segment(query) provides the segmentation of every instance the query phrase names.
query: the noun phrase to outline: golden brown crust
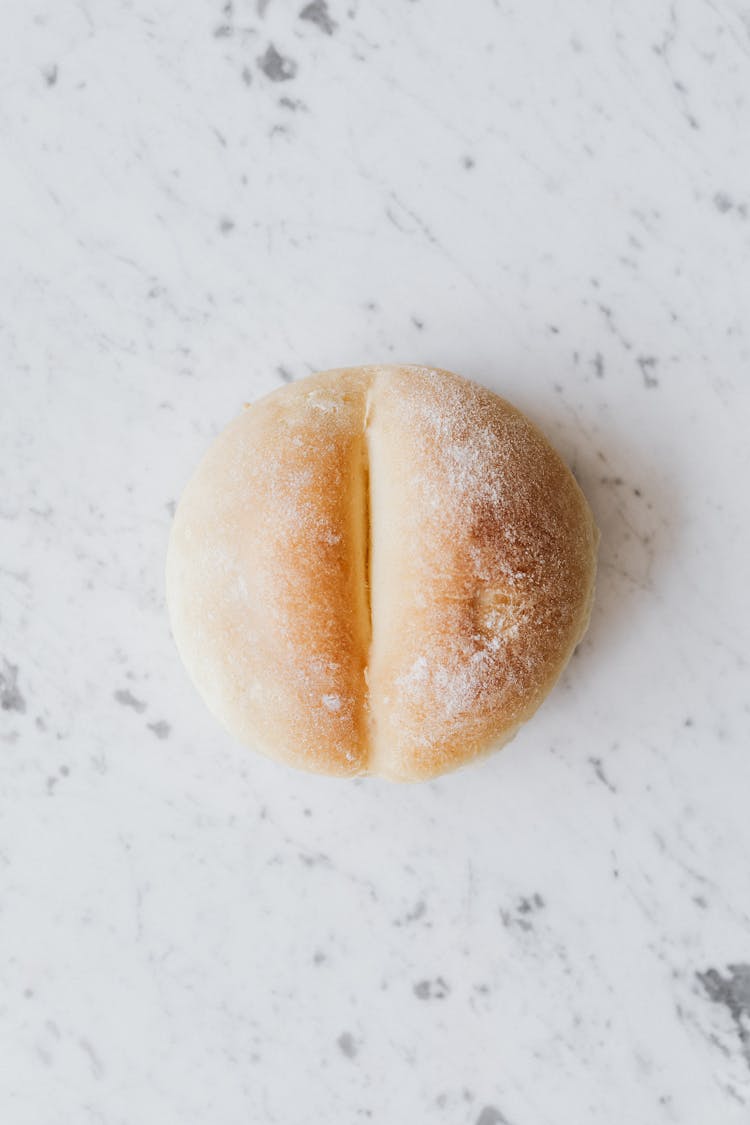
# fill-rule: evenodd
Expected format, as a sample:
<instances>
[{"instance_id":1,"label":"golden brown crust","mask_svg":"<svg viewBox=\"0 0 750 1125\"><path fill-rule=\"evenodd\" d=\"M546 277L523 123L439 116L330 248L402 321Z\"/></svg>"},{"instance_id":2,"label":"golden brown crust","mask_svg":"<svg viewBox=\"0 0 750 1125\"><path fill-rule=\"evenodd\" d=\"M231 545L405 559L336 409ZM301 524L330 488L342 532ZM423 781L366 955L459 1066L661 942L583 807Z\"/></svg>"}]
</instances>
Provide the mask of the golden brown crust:
<instances>
[{"instance_id":1,"label":"golden brown crust","mask_svg":"<svg viewBox=\"0 0 750 1125\"><path fill-rule=\"evenodd\" d=\"M374 394L373 417L378 423L371 435L374 642L370 662L371 705L376 733L371 769L394 778L427 778L458 766L508 735L531 714L556 679L582 633L593 581L595 530L588 506L570 472L540 433L519 412L491 392L448 373L414 368L392 372Z\"/></svg>"},{"instance_id":2,"label":"golden brown crust","mask_svg":"<svg viewBox=\"0 0 750 1125\"><path fill-rule=\"evenodd\" d=\"M363 666L368 638L359 635L366 613L361 528L353 515L361 480L359 468L366 389L360 377L342 373L283 388L247 409L214 443L186 489L176 513L167 562L167 592L173 630L183 661L210 708L235 736L289 763L320 772L346 775L361 772L365 766Z\"/></svg>"},{"instance_id":3,"label":"golden brown crust","mask_svg":"<svg viewBox=\"0 0 750 1125\"><path fill-rule=\"evenodd\" d=\"M569 470L533 425L500 397L451 373L418 367L369 367L321 373L256 402L218 438L188 486L177 510L168 557L168 598L175 636L186 666L209 705L234 735L272 756L301 767L338 775L368 772L403 780L430 777L454 768L512 736L555 682L586 626L593 588L597 533L588 506Z\"/></svg>"}]
</instances>

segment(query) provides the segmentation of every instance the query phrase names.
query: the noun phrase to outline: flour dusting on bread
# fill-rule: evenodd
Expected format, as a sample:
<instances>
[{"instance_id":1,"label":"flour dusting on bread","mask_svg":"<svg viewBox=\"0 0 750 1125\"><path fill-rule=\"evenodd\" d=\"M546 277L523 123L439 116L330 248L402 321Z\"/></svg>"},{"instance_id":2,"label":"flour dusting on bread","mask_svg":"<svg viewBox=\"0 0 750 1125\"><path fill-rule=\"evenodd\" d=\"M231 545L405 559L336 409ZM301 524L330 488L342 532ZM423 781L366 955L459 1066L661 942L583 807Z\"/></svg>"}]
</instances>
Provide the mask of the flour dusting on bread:
<instances>
[{"instance_id":1,"label":"flour dusting on bread","mask_svg":"<svg viewBox=\"0 0 750 1125\"><path fill-rule=\"evenodd\" d=\"M569 470L535 427L507 402L478 385L438 369L412 366L355 368L323 373L276 391L244 412L210 450L178 506L168 560L168 595L176 639L188 669L213 710L234 734L272 756L305 768L341 775L369 772L400 779L427 777L452 769L508 737L537 707L561 671L585 628L592 597L597 534L588 506Z\"/></svg>"}]
</instances>

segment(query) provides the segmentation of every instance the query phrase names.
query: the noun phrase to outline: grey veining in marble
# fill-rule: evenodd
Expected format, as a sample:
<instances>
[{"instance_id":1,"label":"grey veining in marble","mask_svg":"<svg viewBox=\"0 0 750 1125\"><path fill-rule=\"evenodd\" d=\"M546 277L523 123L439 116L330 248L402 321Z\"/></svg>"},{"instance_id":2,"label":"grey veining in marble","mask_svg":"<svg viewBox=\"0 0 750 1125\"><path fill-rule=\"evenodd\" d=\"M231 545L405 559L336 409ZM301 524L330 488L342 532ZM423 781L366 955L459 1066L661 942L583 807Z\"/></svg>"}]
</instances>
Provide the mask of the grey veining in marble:
<instances>
[{"instance_id":1,"label":"grey veining in marble","mask_svg":"<svg viewBox=\"0 0 750 1125\"><path fill-rule=\"evenodd\" d=\"M5 0L0 58L0 962L0 1119L13 1125L222 1125L372 1122L461 1125L746 1125L750 1117L750 546L747 487L750 476L750 14L741 0L638 4L501 0L397 2L245 0ZM208 442L246 401L317 368L378 361L438 364L484 381L537 419L576 470L602 528L598 598L591 629L559 686L526 730L496 758L434 783L402 789L363 780L347 785L288 772L231 743L204 710L177 661L163 606L162 565L174 501Z\"/></svg>"}]
</instances>

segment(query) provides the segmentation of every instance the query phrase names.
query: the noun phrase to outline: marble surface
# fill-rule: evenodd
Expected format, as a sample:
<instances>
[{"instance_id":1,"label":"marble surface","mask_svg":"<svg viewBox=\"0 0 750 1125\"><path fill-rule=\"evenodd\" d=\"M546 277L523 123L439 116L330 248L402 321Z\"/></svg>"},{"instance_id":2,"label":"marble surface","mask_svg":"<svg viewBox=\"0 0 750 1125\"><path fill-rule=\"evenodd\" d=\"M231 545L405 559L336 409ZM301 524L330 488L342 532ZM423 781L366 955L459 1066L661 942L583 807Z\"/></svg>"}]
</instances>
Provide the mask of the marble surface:
<instances>
[{"instance_id":1,"label":"marble surface","mask_svg":"<svg viewBox=\"0 0 750 1125\"><path fill-rule=\"evenodd\" d=\"M403 3L159 0L5 0L1 51L0 566L0 1118L11 1125L180 1125L373 1121L470 1125L745 1124L750 1120L750 540L747 497L750 412L750 15L741 0L639 4L424 0ZM207 443L247 400L318 368L400 360L451 367L502 392L539 422L575 468L602 528L598 598L590 632L553 696L510 747L484 764L420 787L334 782L296 774L258 758L223 736L189 685L172 645L163 602L163 563L173 502Z\"/></svg>"}]
</instances>

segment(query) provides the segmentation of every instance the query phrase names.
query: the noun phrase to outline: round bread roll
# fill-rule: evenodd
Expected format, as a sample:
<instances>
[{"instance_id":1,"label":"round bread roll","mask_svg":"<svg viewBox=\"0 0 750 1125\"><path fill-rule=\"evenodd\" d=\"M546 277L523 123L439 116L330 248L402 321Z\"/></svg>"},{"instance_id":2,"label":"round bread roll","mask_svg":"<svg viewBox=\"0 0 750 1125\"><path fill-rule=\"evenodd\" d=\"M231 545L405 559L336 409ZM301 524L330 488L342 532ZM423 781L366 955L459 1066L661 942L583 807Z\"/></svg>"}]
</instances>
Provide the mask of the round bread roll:
<instances>
[{"instance_id":1,"label":"round bread roll","mask_svg":"<svg viewBox=\"0 0 750 1125\"><path fill-rule=\"evenodd\" d=\"M449 372L416 366L370 366L323 372L275 391L247 408L215 441L189 483L176 511L167 559L167 597L175 640L187 670L211 711L235 737L271 757L306 770L340 776L371 774L402 781L436 777L506 743L538 706L556 681L587 626L593 595L598 534L588 504L571 473L543 436L519 411L490 391Z\"/></svg>"}]
</instances>

